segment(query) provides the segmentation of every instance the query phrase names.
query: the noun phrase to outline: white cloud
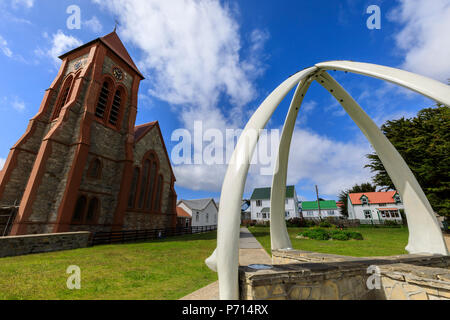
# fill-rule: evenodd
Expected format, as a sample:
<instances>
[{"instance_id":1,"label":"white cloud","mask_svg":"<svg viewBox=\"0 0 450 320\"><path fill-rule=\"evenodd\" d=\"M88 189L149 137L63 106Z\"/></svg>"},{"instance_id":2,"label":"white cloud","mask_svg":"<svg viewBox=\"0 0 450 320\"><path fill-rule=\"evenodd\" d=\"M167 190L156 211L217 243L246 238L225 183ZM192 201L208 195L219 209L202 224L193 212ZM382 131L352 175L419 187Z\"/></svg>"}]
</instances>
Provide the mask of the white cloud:
<instances>
[{"instance_id":1,"label":"white cloud","mask_svg":"<svg viewBox=\"0 0 450 320\"><path fill-rule=\"evenodd\" d=\"M0 170L2 170L4 165L6 161L6 159L4 158L0 158Z\"/></svg>"},{"instance_id":2,"label":"white cloud","mask_svg":"<svg viewBox=\"0 0 450 320\"><path fill-rule=\"evenodd\" d=\"M12 103L12 107L17 111L21 111L25 110L25 103L23 101L16 97L14 97L14 98L11 103Z\"/></svg>"},{"instance_id":3,"label":"white cloud","mask_svg":"<svg viewBox=\"0 0 450 320\"><path fill-rule=\"evenodd\" d=\"M28 8L28 9L33 7L34 4L34 0L12 0L12 5L14 8L23 7Z\"/></svg>"},{"instance_id":4,"label":"white cloud","mask_svg":"<svg viewBox=\"0 0 450 320\"><path fill-rule=\"evenodd\" d=\"M11 58L13 54L8 45L7 41L0 35L0 49L3 53L5 55L10 58Z\"/></svg>"},{"instance_id":5,"label":"white cloud","mask_svg":"<svg viewBox=\"0 0 450 320\"><path fill-rule=\"evenodd\" d=\"M57 33L53 34L51 42L52 42L52 47L47 51L47 55L52 58L56 65L59 65L60 61L58 57L69 50L77 47L82 45L82 42L78 39L72 36L64 34L61 30L58 30Z\"/></svg>"},{"instance_id":6,"label":"white cloud","mask_svg":"<svg viewBox=\"0 0 450 320\"><path fill-rule=\"evenodd\" d=\"M93 0L118 15L121 23L119 30L124 39L129 40L143 51L140 67L151 75L152 95L172 104L178 104L207 107L215 106L222 93L236 106L242 106L253 100L256 91L252 82L256 74L248 70L261 70L255 64L258 59L255 55L249 54L252 58L244 59L241 52L242 46L238 23L229 9L218 1L208 0L191 0L181 1L174 5L172 1L142 0L115 0L104 2ZM250 36L250 52L259 52L268 34L262 31L254 31Z\"/></svg>"},{"instance_id":7,"label":"white cloud","mask_svg":"<svg viewBox=\"0 0 450 320\"><path fill-rule=\"evenodd\" d=\"M93 16L92 18L83 22L84 25L95 33L101 33L103 29L103 27L102 25L96 16Z\"/></svg>"},{"instance_id":8,"label":"white cloud","mask_svg":"<svg viewBox=\"0 0 450 320\"><path fill-rule=\"evenodd\" d=\"M414 1L408 0L400 0L400 4L389 16L390 20L398 22L402 24L402 28L395 38L397 47L404 52L405 56L402 67L408 70L431 77L444 82L450 77L450 38L448 35L450 28L450 2L447 0L418 0Z\"/></svg>"}]
</instances>

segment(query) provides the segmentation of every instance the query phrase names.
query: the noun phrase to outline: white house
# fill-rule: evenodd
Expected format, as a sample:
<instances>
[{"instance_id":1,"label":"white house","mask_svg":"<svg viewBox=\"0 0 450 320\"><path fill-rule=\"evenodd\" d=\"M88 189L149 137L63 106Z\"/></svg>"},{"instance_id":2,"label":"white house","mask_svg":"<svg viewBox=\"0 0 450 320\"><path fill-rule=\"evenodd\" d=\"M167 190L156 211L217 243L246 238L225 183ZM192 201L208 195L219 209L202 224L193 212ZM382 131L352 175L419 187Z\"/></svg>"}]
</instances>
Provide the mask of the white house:
<instances>
[{"instance_id":1,"label":"white house","mask_svg":"<svg viewBox=\"0 0 450 320\"><path fill-rule=\"evenodd\" d=\"M301 205L302 209L302 214L304 218L309 219L315 219L331 217L338 218L343 217L340 212L335 200L324 200L319 202L320 206L320 216L319 213L319 207L317 201L303 201Z\"/></svg>"},{"instance_id":2,"label":"white house","mask_svg":"<svg viewBox=\"0 0 450 320\"><path fill-rule=\"evenodd\" d=\"M392 220L401 223L402 221L400 210L405 210L399 194L395 191L388 191L385 192L349 193L347 203L349 219L358 219L362 223L372 223L376 224L381 223L386 220Z\"/></svg>"},{"instance_id":3,"label":"white house","mask_svg":"<svg viewBox=\"0 0 450 320\"><path fill-rule=\"evenodd\" d=\"M191 222L192 227L200 226L213 226L217 225L218 219L218 207L213 198L206 198L208 199L185 200L179 200L176 206L181 208L185 211L192 217Z\"/></svg>"},{"instance_id":4,"label":"white house","mask_svg":"<svg viewBox=\"0 0 450 320\"><path fill-rule=\"evenodd\" d=\"M264 221L270 221L270 203L271 187L265 188L255 188L250 199L250 204L251 220ZM297 195L295 190L295 186L287 186L286 189L285 212L285 216L286 220L300 217L298 207L298 200Z\"/></svg>"}]
</instances>

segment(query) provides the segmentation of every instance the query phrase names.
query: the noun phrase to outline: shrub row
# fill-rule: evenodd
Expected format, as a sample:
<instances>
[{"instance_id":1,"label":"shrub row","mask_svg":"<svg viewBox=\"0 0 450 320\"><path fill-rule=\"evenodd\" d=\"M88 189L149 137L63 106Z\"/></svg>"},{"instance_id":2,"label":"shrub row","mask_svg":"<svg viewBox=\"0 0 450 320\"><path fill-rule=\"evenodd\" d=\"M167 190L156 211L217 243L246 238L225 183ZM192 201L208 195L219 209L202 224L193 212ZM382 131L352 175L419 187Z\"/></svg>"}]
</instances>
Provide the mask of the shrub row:
<instances>
[{"instance_id":1,"label":"shrub row","mask_svg":"<svg viewBox=\"0 0 450 320\"><path fill-rule=\"evenodd\" d=\"M361 233L352 231L347 231L335 229L330 230L314 227L299 233L298 235L304 237L311 239L320 240L329 240L329 239L345 241L350 239L359 240L363 240L363 237Z\"/></svg>"}]
</instances>

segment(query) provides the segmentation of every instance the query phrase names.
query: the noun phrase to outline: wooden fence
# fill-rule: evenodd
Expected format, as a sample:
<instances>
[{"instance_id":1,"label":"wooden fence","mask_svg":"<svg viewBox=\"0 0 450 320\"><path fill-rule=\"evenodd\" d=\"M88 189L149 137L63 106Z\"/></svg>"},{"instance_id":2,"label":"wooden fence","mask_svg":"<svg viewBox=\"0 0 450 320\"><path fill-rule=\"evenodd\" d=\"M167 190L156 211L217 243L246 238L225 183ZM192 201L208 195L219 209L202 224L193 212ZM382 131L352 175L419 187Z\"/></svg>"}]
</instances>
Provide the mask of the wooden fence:
<instances>
[{"instance_id":1,"label":"wooden fence","mask_svg":"<svg viewBox=\"0 0 450 320\"><path fill-rule=\"evenodd\" d=\"M181 227L161 229L134 230L130 230L106 232L97 232L93 233L92 238L90 243L93 247L95 245L134 242L159 239L170 237L192 234L207 232L213 231L217 229L217 226L213 226L185 227Z\"/></svg>"}]
</instances>

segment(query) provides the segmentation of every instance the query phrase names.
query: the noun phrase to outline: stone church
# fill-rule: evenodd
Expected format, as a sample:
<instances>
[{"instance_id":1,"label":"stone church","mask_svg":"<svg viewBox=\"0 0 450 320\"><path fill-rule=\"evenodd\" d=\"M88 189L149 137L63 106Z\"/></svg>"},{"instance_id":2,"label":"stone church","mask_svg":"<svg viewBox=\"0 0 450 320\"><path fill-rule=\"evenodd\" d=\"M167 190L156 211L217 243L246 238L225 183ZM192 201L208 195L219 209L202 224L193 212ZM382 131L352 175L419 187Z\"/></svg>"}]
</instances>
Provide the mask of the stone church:
<instances>
[{"instance_id":1,"label":"stone church","mask_svg":"<svg viewBox=\"0 0 450 320\"><path fill-rule=\"evenodd\" d=\"M27 130L16 144L12 147L0 176L0 207L17 207L8 229L9 235L64 232L84 230L93 231L129 230L176 227L176 194L174 188L175 179L158 122L153 122L135 126L140 81L144 79L114 30L109 34L85 44L61 56L62 64L54 81L46 91L38 113L30 120Z\"/></svg>"}]
</instances>

